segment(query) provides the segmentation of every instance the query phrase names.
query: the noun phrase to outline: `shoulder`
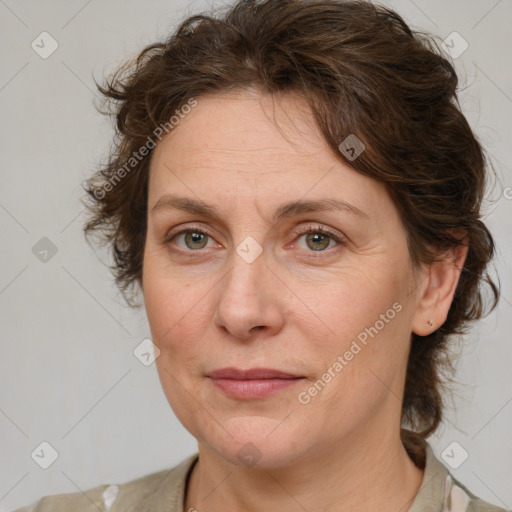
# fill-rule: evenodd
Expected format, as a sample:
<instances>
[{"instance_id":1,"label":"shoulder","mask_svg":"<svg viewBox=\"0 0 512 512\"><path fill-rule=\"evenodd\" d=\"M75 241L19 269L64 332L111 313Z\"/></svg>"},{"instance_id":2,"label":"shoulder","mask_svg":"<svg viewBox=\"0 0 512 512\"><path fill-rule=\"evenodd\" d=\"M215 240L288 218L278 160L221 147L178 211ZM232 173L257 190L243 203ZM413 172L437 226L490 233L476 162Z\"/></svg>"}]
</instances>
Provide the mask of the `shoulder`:
<instances>
[{"instance_id":1,"label":"shoulder","mask_svg":"<svg viewBox=\"0 0 512 512\"><path fill-rule=\"evenodd\" d=\"M410 512L418 512L421 510L441 510L444 512L510 512L503 508L491 504L481 499L470 491L466 486L459 481L450 473L448 469L440 460L436 458L430 445L425 442L426 460L424 479L417 497Z\"/></svg>"},{"instance_id":2,"label":"shoulder","mask_svg":"<svg viewBox=\"0 0 512 512\"><path fill-rule=\"evenodd\" d=\"M445 501L444 505L447 511L458 511L458 510L466 512L507 512L506 509L496 506L482 500L470 491L460 482L450 474L446 477L445 488Z\"/></svg>"},{"instance_id":3,"label":"shoulder","mask_svg":"<svg viewBox=\"0 0 512 512\"><path fill-rule=\"evenodd\" d=\"M124 512L148 509L162 501L178 504L182 498L186 476L198 456L194 455L186 459L175 467L157 472L117 485L107 484L100 485L82 492L63 494L58 494L44 497L29 506L18 509L14 512L70 512L107 512ZM169 508L169 512L174 510Z\"/></svg>"}]
</instances>

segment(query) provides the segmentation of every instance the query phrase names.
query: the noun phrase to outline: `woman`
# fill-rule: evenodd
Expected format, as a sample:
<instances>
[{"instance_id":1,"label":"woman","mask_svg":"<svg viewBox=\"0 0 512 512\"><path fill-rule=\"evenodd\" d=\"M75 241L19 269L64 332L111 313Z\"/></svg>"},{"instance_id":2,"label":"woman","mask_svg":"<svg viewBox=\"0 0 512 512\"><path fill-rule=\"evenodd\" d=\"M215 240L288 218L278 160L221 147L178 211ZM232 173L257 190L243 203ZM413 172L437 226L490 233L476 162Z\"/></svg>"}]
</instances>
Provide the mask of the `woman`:
<instances>
[{"instance_id":1,"label":"woman","mask_svg":"<svg viewBox=\"0 0 512 512\"><path fill-rule=\"evenodd\" d=\"M174 468L119 485L103 485L83 493L48 497L23 510L200 511L336 510L349 511L504 511L481 500L462 485L434 455L426 439L442 420L441 362L449 339L484 314L483 285L489 284L496 304L498 291L485 272L494 250L493 239L479 216L486 178L484 153L457 105L455 70L427 37L412 32L396 13L368 2L269 0L257 2L241 1L221 17L196 16L186 20L166 42L145 48L134 64L121 68L101 91L110 100L117 120L118 143L109 160L87 183L91 217L85 233L97 233L113 247L116 282L133 305L140 285L156 351L158 375L170 405L182 424L198 440L198 453Z\"/></svg>"}]
</instances>

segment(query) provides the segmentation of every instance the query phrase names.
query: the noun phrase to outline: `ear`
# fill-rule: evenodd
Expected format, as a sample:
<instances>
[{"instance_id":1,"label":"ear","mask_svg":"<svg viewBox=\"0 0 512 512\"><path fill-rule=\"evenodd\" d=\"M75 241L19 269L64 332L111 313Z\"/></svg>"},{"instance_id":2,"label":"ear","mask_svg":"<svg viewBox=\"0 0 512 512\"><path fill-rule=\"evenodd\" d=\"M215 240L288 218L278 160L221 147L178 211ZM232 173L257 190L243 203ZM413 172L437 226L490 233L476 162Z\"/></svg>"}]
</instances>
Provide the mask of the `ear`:
<instances>
[{"instance_id":1,"label":"ear","mask_svg":"<svg viewBox=\"0 0 512 512\"><path fill-rule=\"evenodd\" d=\"M446 320L467 254L468 245L461 245L453 248L442 254L440 260L435 262L426 269L426 276L420 289L416 311L413 319L412 330L416 335L425 336L430 334L441 326Z\"/></svg>"}]
</instances>

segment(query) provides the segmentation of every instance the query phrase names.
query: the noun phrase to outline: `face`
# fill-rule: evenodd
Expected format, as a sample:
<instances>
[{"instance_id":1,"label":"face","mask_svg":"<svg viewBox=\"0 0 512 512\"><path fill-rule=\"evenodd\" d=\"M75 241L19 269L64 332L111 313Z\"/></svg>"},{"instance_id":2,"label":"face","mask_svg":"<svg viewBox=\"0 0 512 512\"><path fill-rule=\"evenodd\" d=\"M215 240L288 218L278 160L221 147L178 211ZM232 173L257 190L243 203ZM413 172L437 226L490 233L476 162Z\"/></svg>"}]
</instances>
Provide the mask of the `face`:
<instances>
[{"instance_id":1,"label":"face","mask_svg":"<svg viewBox=\"0 0 512 512\"><path fill-rule=\"evenodd\" d=\"M380 437L386 430L399 432L401 397L415 306L415 273L407 248L406 235L395 206L381 184L352 170L327 148L304 101L290 95L272 98L252 91L197 97L197 106L156 146L151 161L148 202L148 227L143 266L143 293L153 341L161 351L156 363L163 390L177 417L199 442L199 448L237 464L246 453L264 467L278 467L331 451L336 444Z\"/></svg>"}]
</instances>

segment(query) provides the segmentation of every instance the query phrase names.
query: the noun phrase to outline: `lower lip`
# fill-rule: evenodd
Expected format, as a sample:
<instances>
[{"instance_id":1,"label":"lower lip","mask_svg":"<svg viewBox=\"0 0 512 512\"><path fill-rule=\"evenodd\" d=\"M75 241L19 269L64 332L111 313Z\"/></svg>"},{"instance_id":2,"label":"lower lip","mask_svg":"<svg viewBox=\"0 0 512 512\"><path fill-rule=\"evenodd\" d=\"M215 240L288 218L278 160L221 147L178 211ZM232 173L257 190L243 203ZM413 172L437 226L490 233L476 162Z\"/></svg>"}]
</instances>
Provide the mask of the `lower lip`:
<instances>
[{"instance_id":1,"label":"lower lip","mask_svg":"<svg viewBox=\"0 0 512 512\"><path fill-rule=\"evenodd\" d=\"M290 387L298 382L303 380L302 378L284 379L280 378L258 379L243 380L218 378L211 381L228 396L233 398L244 399L252 399L265 397Z\"/></svg>"}]
</instances>

